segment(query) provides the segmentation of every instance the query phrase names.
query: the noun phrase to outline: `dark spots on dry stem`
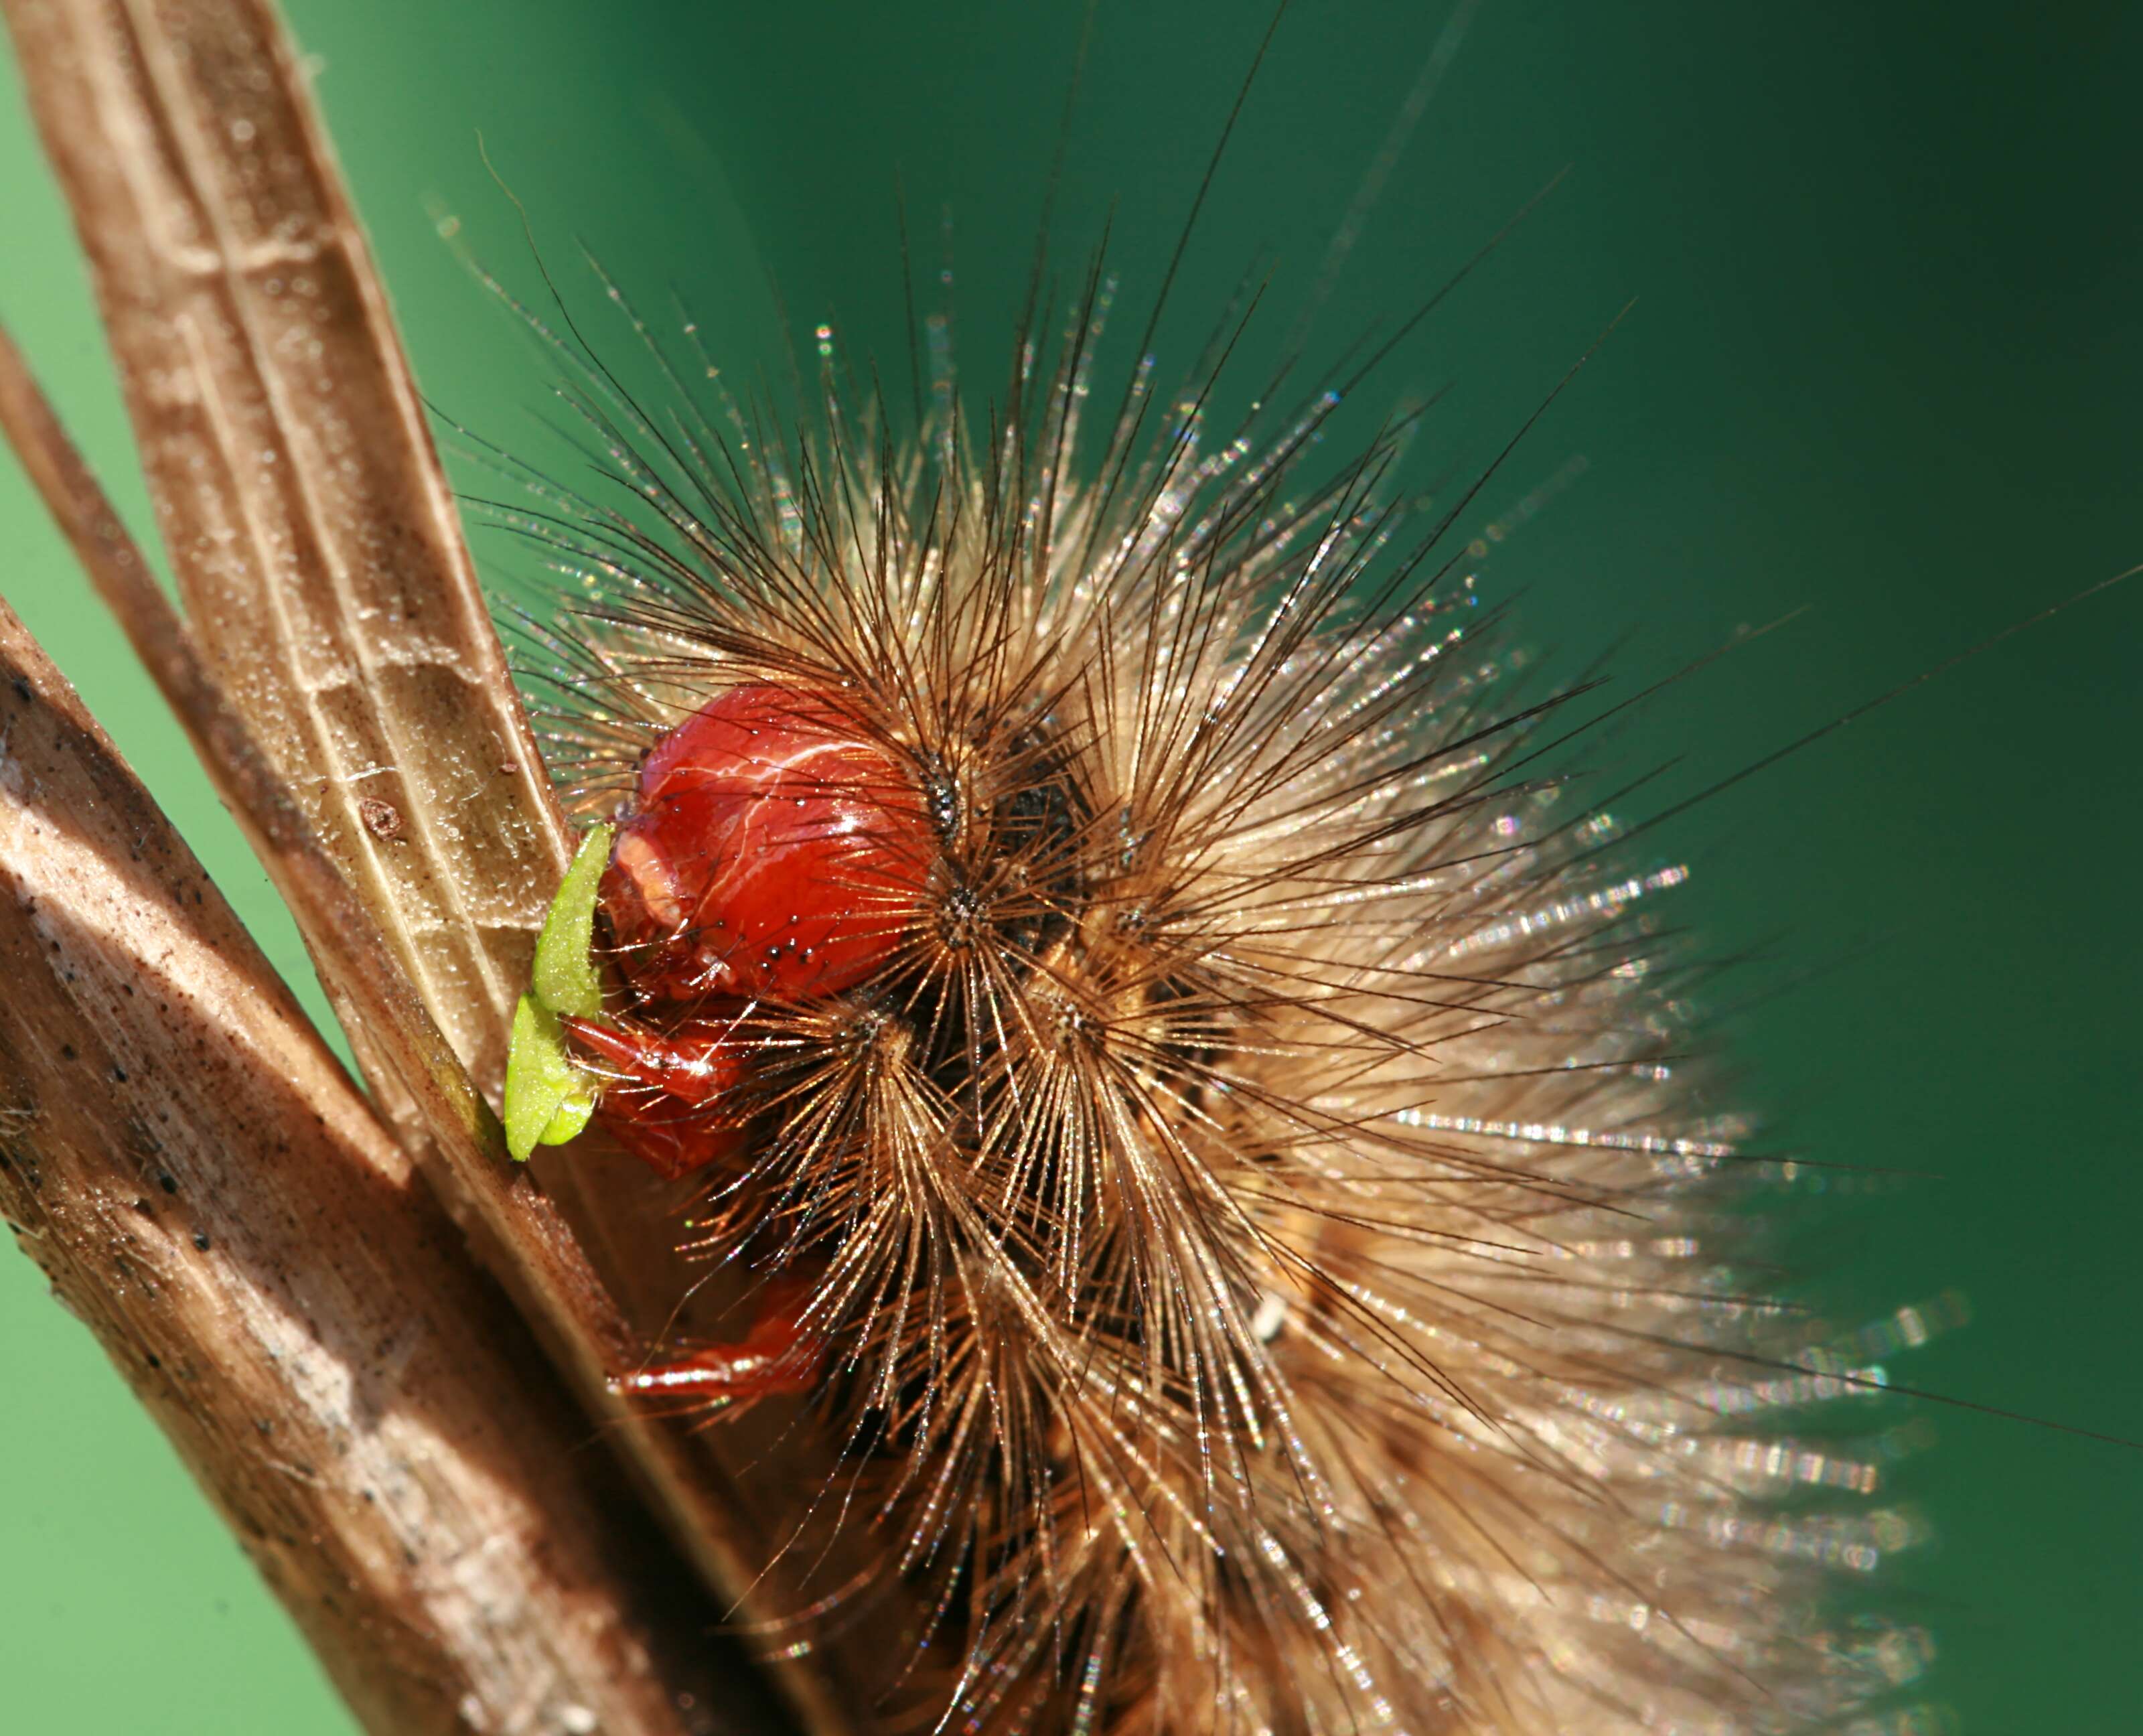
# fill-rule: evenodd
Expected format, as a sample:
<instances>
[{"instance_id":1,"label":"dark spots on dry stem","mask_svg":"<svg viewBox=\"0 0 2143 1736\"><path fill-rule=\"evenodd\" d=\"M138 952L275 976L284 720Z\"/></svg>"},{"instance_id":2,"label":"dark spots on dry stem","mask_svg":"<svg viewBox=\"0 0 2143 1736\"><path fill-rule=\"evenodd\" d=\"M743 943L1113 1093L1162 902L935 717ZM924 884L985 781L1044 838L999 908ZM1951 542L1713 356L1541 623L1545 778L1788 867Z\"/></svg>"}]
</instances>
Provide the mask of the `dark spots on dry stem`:
<instances>
[{"instance_id":1,"label":"dark spots on dry stem","mask_svg":"<svg viewBox=\"0 0 2143 1736\"><path fill-rule=\"evenodd\" d=\"M399 810L391 804L375 798L365 797L359 799L358 810L362 823L371 835L384 843L398 840L403 834L403 821Z\"/></svg>"}]
</instances>

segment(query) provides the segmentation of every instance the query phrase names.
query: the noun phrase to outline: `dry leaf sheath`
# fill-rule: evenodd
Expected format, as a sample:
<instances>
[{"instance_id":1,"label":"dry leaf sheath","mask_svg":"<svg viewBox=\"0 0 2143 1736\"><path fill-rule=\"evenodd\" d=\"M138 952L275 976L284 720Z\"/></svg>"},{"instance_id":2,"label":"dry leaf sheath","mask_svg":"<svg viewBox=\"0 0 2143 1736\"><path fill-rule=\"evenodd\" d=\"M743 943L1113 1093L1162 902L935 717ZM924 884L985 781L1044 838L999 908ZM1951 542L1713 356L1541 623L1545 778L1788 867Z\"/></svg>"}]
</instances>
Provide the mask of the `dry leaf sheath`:
<instances>
[{"instance_id":1,"label":"dry leaf sheath","mask_svg":"<svg viewBox=\"0 0 2143 1736\"><path fill-rule=\"evenodd\" d=\"M0 1208L61 1298L92 1328L232 1526L359 1716L379 1732L597 1730L663 1735L760 1729L751 1699L721 1684L737 1664L706 1644L710 1610L587 1442L587 1427L495 1288L471 1267L458 1234L151 801L10 612L0 606L0 950L10 990L0 1008ZM739 1716L680 1711L679 1694Z\"/></svg>"}]
</instances>

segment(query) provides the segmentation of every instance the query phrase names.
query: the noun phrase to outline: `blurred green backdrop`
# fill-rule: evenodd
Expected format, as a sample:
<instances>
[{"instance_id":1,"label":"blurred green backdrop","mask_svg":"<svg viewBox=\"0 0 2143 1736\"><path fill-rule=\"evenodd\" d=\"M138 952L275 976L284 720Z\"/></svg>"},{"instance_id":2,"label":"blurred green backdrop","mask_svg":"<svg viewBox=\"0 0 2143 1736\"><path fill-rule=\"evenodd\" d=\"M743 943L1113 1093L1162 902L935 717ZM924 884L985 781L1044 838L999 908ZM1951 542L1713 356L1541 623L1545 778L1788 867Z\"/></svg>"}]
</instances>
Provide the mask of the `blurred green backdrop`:
<instances>
[{"instance_id":1,"label":"blurred green backdrop","mask_svg":"<svg viewBox=\"0 0 2143 1736\"><path fill-rule=\"evenodd\" d=\"M2010 8L1497 1L1485 7L1371 218L1318 330L1327 353L1373 316L1408 308L1564 164L1576 172L1385 373L1373 406L1449 381L1429 467L1486 457L1628 298L1636 308L1481 502L1492 514L1581 456L1586 474L1482 566L1533 641L1574 665L1626 635L1617 667L1649 676L1747 623L1802 618L1665 700L1626 746L1636 759L1685 752L1659 804L2143 554L2143 255L2131 192L2142 165L2143 8L2067 0L2019 25ZM1834 1163L1937 1172L1819 1208L1799 1244L1841 1321L1957 1289L1974 1323L1893 1366L1901 1381L2140 1438L2137 924L2140 582L2036 629L1646 840L1698 870L1688 911L1721 952L1764 946L1750 987L1794 985L1740 1016L1733 1038L1774 1139ZM897 168L928 269L941 205L953 212L957 336L977 391L992 388L1019 298L1079 25L1077 7L859 0L788 8L545 0L288 0L426 391L452 415L513 446L538 442L546 369L438 238L438 211L524 291L535 279L515 213L478 152L527 205L542 251L585 308L582 239L655 314L674 283L737 372L775 365L777 280L793 334L830 318L849 349L905 368L893 189ZM290 1630L82 1330L49 1303L30 1264L7 1253L0 1279L0 1728L79 1733L329 1732L349 1728ZM1941 1634L1932 1692L1970 1732L2132 1731L2143 1692L2143 1455L2024 1426L1923 1407L1936 1442L1893 1481L1938 1539L1890 1569L1893 1595ZM1179 361L1261 249L1276 268L1258 354L1276 354L1339 218L1439 36L1446 7L1303 0L1284 24L1190 255L1160 350ZM1155 288L1262 21L1233 0L1101 0L1053 226L1059 261L1076 265L1113 207L1112 254L1135 307ZM264 882L12 467L0 462L1 584L294 977L304 963ZM0 90L1 309L139 529L148 519L72 240L10 83Z\"/></svg>"}]
</instances>

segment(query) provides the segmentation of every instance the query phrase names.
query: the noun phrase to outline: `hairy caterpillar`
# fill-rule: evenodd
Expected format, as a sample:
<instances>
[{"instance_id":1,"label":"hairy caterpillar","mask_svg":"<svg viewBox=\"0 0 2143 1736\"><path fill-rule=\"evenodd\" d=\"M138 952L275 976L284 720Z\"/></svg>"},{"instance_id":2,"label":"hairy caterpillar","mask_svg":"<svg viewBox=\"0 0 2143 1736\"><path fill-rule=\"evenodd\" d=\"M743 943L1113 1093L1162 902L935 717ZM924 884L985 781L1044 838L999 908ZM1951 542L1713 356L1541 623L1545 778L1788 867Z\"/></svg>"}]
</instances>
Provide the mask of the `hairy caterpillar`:
<instances>
[{"instance_id":1,"label":"hairy caterpillar","mask_svg":"<svg viewBox=\"0 0 2143 1736\"><path fill-rule=\"evenodd\" d=\"M1670 983L1686 969L1638 910L1684 871L1629 862L1606 808L1576 799L1556 756L1576 738L1558 694L1510 700L1510 646L1480 621L1457 522L1487 476L1407 507L1392 497L1409 416L1321 475L1314 463L1348 376L1273 385L1274 411L1205 426L1236 328L1176 387L1144 360L1115 398L1091 384L1113 290L1096 260L1057 336L1023 337L998 418L973 428L948 362L917 385L922 424L844 393L825 327L820 397L797 432L720 394L657 423L596 364L568 394L627 510L532 478L541 510L507 513L585 596L550 642L555 771L616 827L597 904L625 999L567 1024L616 1132L662 1173L711 1175L690 1222L700 1251L752 1274L741 1343L686 1348L635 1378L651 1396L723 1406L791 1391L814 1397L842 1448L818 1501L853 1507L924 1590L921 1640L959 1657L943 1719L985 1729L1568 1730L1599 1719L1649 1729L1783 1729L1873 1710L1918 1670L1915 1635L1819 1625L1819 1568L1871 1564L1906 1528L1894 1514L1779 1506L1790 1488L1872 1490L1875 1462L1772 1425L1882 1377L1730 1264L1738 1130L1714 1105Z\"/></svg>"},{"instance_id":2,"label":"hairy caterpillar","mask_svg":"<svg viewBox=\"0 0 2143 1736\"><path fill-rule=\"evenodd\" d=\"M1834 769L1829 769L1819 779L1815 779L1806 787L1809 794L1799 808L1787 797L1781 795L1779 799L1780 808L1797 812L1809 811L1809 805L1835 795L1834 787L1839 775ZM1873 1293L1894 1298L1898 1294L1910 1295L1923 1293L1923 1287L1911 1282L1891 1282L1887 1279L1879 1285L1871 1284L1868 1288ZM1923 660L1919 652L1912 647L1918 644L1917 638L1908 641L1882 665L1883 669L1893 670L1902 664L1907 666ZM1940 1283L1953 1274L1952 1266L1940 1260L1922 1259L1919 1263L1922 1271L1930 1271L1934 1282ZM464 132L458 131L453 140L441 146L441 156L465 153L467 148ZM1929 1009L1914 1001L1906 1017L1916 1026L1929 1016ZM970 329L981 319L972 303L963 309L963 319ZM1759 618L1765 618L1775 606L1767 599L1762 604L1751 606L1751 612ZM987 354L988 348L986 339L969 339L971 358L978 352ZM1545 346L1536 344L1531 346L1532 360L1537 363L1541 350L1544 346L1550 354L1561 354L1552 344ZM2034 1407L2051 1411L2061 1410L2063 1407L2049 1400L2033 1400ZM2017 1500L2029 1498L2029 1490L2020 1490L2012 1483L2010 1498L2012 1503ZM1632 285L1626 279L1611 284L1609 289L1618 299L1621 292ZM367 148L361 136L349 146L354 154L361 152ZM877 249L877 256L882 266L890 250L882 243ZM2002 606L1983 604L1997 619L2005 611ZM2020 1367L2018 1358L2005 1358L2004 1368ZM331 77L329 86L330 100L334 100L339 95ZM331 21L323 20L319 26L324 34L332 28ZM1557 622L1557 636L1564 636L1560 626L1561 616L1545 617ZM1680 518L1670 519L1664 514L1654 522L1683 522ZM1952 1548L1951 1560L1954 1565L1964 1551ZM1855 850L1852 864L1858 868L1862 861L1861 852ZM1527 617L1529 621L1543 618L1529 608ZM523 177L517 169L512 173L517 185L523 184ZM458 404L464 401L459 395L451 395L449 401ZM879 189L874 185L871 190L873 197L880 197ZM1350 177L1354 171L1351 163L1344 172ZM1975 1293L1984 1295L1979 1285L1974 1283ZM1797 590L1793 594L1793 599L1797 601L1803 593ZM968 253L975 251L973 242L967 244ZM1555 528L1552 526L1543 534L1553 536ZM1519 281L1523 281L1524 273L1513 273ZM1692 845L1692 852L1700 862L1703 858ZM468 202L473 205L480 201L478 197L473 196ZM1022 265L1025 257L1023 248L1018 250ZM1949 1383L1954 1386L1962 1384L1953 1377ZM1542 565L1549 564L1544 554L1540 559ZM1604 393L1606 388L1595 388L1596 393ZM2089 684L2086 677L2079 684L2087 687ZM1061 63L1061 58L1052 62L1052 68ZM2013 727L2022 729L2027 726L2020 722ZM1804 715L1796 710L1790 715L1797 716ZM1477 70L1480 63L1477 58L1473 65ZM1881 758L1878 751L1877 759L1879 766ZM1596 308L1587 310L1589 314L1596 311ZM1732 617L1730 614L1725 618L1730 621ZM1050 100L1053 101L1053 84ZM1925 873L1929 871L1920 871L1923 880ZM1810 566L1819 564L1811 560ZM1022 195L1031 199L1031 194ZM888 274L882 270L880 275ZM606 246L606 255L611 250ZM1527 576L1532 576L1529 569Z\"/></svg>"},{"instance_id":3,"label":"hairy caterpillar","mask_svg":"<svg viewBox=\"0 0 2143 1736\"><path fill-rule=\"evenodd\" d=\"M985 430L969 423L937 320L907 428L882 395L848 387L827 325L816 396L792 430L771 405L730 398L704 351L650 350L684 404L652 413L596 359L567 396L630 512L536 480L542 511L507 513L591 599L542 673L598 709L563 715L560 770L582 800L621 823L600 900L628 1002L614 1023L573 1023L614 1128L666 1174L716 1166L697 1246L752 1271L760 1298L738 1344L699 1346L637 1377L650 1393L723 1405L790 1390L815 1396L844 1451L819 1501L865 1503L963 1659L944 1716L989 1727L1566 1729L1596 1716L1648 1728L1771 1729L1881 1714L1920 1669L1921 1639L1878 1620L1823 1628L1819 1567L1867 1567L1912 1534L1901 1514L1784 1507L1792 1485L1872 1491L1878 1461L1743 1422L1883 1383L1794 1303L1725 1266L1740 1149L1706 1096L1665 951L1630 909L1683 873L1611 867L1612 817L1585 806L1558 816L1557 700L1499 710L1500 648L1467 629L1466 549L1446 542L1486 473L1402 512L1392 490L1408 415L1326 473L1311 463L1331 414L1364 376L1343 368L1206 427L1241 328L1225 321L1173 389L1151 357L1156 306L1120 399L1090 388L1114 284L1097 258L1050 329L1019 328L1014 369ZM869 1486L857 1467L875 1452L902 1462Z\"/></svg>"}]
</instances>

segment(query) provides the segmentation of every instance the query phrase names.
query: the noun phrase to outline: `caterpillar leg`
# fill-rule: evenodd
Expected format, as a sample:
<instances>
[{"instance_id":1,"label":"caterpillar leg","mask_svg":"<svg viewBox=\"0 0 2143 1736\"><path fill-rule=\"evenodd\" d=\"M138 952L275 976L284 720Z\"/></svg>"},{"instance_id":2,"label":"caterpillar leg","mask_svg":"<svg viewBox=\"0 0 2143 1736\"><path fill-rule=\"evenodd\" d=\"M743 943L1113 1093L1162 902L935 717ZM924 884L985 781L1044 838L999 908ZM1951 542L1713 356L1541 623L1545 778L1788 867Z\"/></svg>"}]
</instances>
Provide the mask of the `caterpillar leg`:
<instances>
[{"instance_id":1,"label":"caterpillar leg","mask_svg":"<svg viewBox=\"0 0 2143 1736\"><path fill-rule=\"evenodd\" d=\"M651 1363L618 1381L618 1389L631 1396L690 1402L693 1405L809 1392L818 1385L824 1363L823 1348L816 1337L804 1328L799 1319L812 1293L809 1286L790 1281L775 1285L741 1343L702 1346L675 1360Z\"/></svg>"},{"instance_id":2,"label":"caterpillar leg","mask_svg":"<svg viewBox=\"0 0 2143 1736\"><path fill-rule=\"evenodd\" d=\"M731 1021L723 1018L695 1022L669 1036L627 1023L611 1025L569 1016L562 1021L571 1041L603 1065L609 1080L601 1098L596 1118L622 1146L667 1180L675 1180L716 1164L740 1165L746 1141L745 1129L724 1118L718 1107L740 1081L742 1061Z\"/></svg>"}]
</instances>

